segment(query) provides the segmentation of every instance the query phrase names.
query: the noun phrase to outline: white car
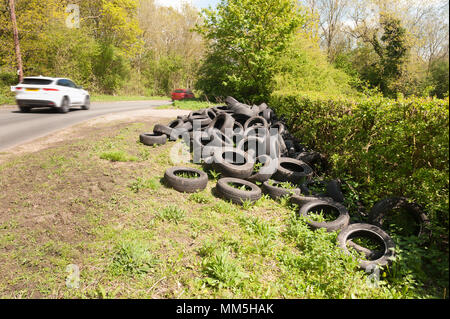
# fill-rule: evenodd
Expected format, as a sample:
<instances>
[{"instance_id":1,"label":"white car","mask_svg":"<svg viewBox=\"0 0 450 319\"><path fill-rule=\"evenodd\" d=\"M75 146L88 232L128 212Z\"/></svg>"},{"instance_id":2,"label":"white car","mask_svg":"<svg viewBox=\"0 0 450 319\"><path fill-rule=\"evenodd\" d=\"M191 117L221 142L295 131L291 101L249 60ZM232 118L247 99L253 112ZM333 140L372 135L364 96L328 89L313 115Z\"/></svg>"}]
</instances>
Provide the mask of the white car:
<instances>
[{"instance_id":1,"label":"white car","mask_svg":"<svg viewBox=\"0 0 450 319\"><path fill-rule=\"evenodd\" d=\"M19 108L23 112L28 112L35 107L51 107L57 109L62 113L67 113L72 106L78 106L85 110L90 109L90 97L88 92L81 87L76 85L73 81L65 78L55 78L39 76L40 77L25 77L21 83L16 86L11 86L11 91L16 92L16 102Z\"/></svg>"}]
</instances>

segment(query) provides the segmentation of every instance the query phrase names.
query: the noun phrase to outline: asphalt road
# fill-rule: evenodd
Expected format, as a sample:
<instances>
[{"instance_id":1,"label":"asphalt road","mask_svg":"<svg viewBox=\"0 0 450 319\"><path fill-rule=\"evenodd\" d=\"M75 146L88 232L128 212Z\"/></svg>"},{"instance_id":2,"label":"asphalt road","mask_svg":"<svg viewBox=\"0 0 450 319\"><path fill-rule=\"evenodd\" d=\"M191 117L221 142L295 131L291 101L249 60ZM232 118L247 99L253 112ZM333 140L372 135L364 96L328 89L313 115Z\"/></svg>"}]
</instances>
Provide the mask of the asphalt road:
<instances>
[{"instance_id":1,"label":"asphalt road","mask_svg":"<svg viewBox=\"0 0 450 319\"><path fill-rule=\"evenodd\" d=\"M86 111L79 108L72 108L70 112L65 114L60 114L53 110L44 108L40 109L34 109L29 113L20 113L17 108L10 108L0 109L0 151L4 150L31 140L48 135L48 134L71 126L78 123L97 117L109 114L139 110L145 110L152 109L158 106L170 104L170 101L155 100L155 101L112 102L91 103L91 109Z\"/></svg>"}]
</instances>

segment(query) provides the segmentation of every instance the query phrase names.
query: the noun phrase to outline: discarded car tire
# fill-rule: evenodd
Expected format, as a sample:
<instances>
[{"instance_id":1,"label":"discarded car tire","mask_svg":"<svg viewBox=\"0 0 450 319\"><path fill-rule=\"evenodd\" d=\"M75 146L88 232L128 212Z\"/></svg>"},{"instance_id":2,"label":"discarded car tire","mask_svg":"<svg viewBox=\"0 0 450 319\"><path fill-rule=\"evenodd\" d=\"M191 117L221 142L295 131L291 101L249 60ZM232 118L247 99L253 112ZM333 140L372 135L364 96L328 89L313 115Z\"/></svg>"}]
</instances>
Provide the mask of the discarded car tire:
<instances>
[{"instance_id":1,"label":"discarded car tire","mask_svg":"<svg viewBox=\"0 0 450 319\"><path fill-rule=\"evenodd\" d=\"M267 181L272 177L278 167L274 164L274 160L268 155L262 155L258 157L257 157L255 161L255 166L257 163L261 163L262 165L257 172L253 171L252 174L247 180L254 183L257 182L263 183Z\"/></svg>"},{"instance_id":2,"label":"discarded car tire","mask_svg":"<svg viewBox=\"0 0 450 319\"><path fill-rule=\"evenodd\" d=\"M226 199L231 201L236 204L242 204L247 201L254 202L261 198L261 189L256 185L248 181L236 178L221 178L217 183L216 189L220 196ZM246 190L239 189L245 186ZM233 187L233 184L240 188Z\"/></svg>"},{"instance_id":3,"label":"discarded car tire","mask_svg":"<svg viewBox=\"0 0 450 319\"><path fill-rule=\"evenodd\" d=\"M342 203L344 202L344 197L341 189L341 185L339 181L337 180L332 180L330 181L329 181L326 187L326 194L330 197L337 202Z\"/></svg>"},{"instance_id":4,"label":"discarded car tire","mask_svg":"<svg viewBox=\"0 0 450 319\"><path fill-rule=\"evenodd\" d=\"M307 164L302 161L286 157L281 157L279 160L278 167L277 171L274 176L274 179L281 181L285 181L293 183L299 185L303 183L308 180L312 176L313 172L311 168Z\"/></svg>"},{"instance_id":5,"label":"discarded car tire","mask_svg":"<svg viewBox=\"0 0 450 319\"><path fill-rule=\"evenodd\" d=\"M268 122L263 117L259 116L253 116L246 121L243 127L244 127L244 131L247 131L248 128L253 127L260 127L267 128L268 126Z\"/></svg>"},{"instance_id":6,"label":"discarded car tire","mask_svg":"<svg viewBox=\"0 0 450 319\"><path fill-rule=\"evenodd\" d=\"M208 177L206 173L197 169L185 167L173 167L166 170L164 177L164 179L168 186L169 186L180 192L189 193L193 193L206 188L208 180ZM176 175L180 173L184 173L193 177L183 177Z\"/></svg>"},{"instance_id":7,"label":"discarded car tire","mask_svg":"<svg viewBox=\"0 0 450 319\"><path fill-rule=\"evenodd\" d=\"M374 238L383 242L384 248L381 256L376 256L379 258L372 260L365 260L359 259L359 266L363 269L367 271L373 270L376 266L381 267L388 265L391 261L394 256L395 243L387 233L383 230L377 226L368 224L356 223L358 224L352 224L342 230L339 234L337 238L340 247L345 253L350 255L348 248L347 242L358 235L362 235Z\"/></svg>"},{"instance_id":8,"label":"discarded car tire","mask_svg":"<svg viewBox=\"0 0 450 319\"><path fill-rule=\"evenodd\" d=\"M336 231L344 228L348 226L350 219L348 211L344 206L338 203L329 201L318 200L312 201L305 204L300 208L299 215L303 217L307 217L311 212L322 211L326 213L333 211L339 214L335 220L328 222L318 222L310 220L306 220L306 222L310 227L314 229L323 228L330 232Z\"/></svg>"},{"instance_id":9,"label":"discarded car tire","mask_svg":"<svg viewBox=\"0 0 450 319\"><path fill-rule=\"evenodd\" d=\"M290 203L293 205L297 205L300 209L304 205L310 202L317 201L322 201L333 202L333 200L331 198L325 197L305 196L307 195L299 194L301 195L293 195L290 199Z\"/></svg>"},{"instance_id":10,"label":"discarded car tire","mask_svg":"<svg viewBox=\"0 0 450 319\"><path fill-rule=\"evenodd\" d=\"M265 181L262 186L262 191L266 194L267 194L273 199L278 199L287 195L290 196L296 195L300 195L301 192L299 188L291 189L284 188L281 186L281 182L277 181L273 181L271 184L271 181Z\"/></svg>"},{"instance_id":11,"label":"discarded car tire","mask_svg":"<svg viewBox=\"0 0 450 319\"><path fill-rule=\"evenodd\" d=\"M328 183L324 181L314 180L310 180L312 181L307 181L301 184L300 187L302 193L306 196L323 197L327 197L328 193L327 195L326 189L328 185ZM320 193L311 190L311 186L313 186L314 185L318 185L322 186L325 190L324 192Z\"/></svg>"},{"instance_id":12,"label":"discarded car tire","mask_svg":"<svg viewBox=\"0 0 450 319\"><path fill-rule=\"evenodd\" d=\"M162 145L166 144L167 140L167 135L163 134L148 133L144 133L140 135L140 142L148 146L158 145Z\"/></svg>"},{"instance_id":13,"label":"discarded car tire","mask_svg":"<svg viewBox=\"0 0 450 319\"><path fill-rule=\"evenodd\" d=\"M234 126L235 120L232 116L226 113L221 113L216 116L214 120L209 124L208 129L215 129L219 130L223 133L230 133L231 135Z\"/></svg>"},{"instance_id":14,"label":"discarded car tire","mask_svg":"<svg viewBox=\"0 0 450 319\"><path fill-rule=\"evenodd\" d=\"M222 173L222 176L229 177L233 177L241 179L245 179L249 178L252 174L254 165L254 160L246 153L240 150L233 148L224 148L214 153L214 162L213 164L214 168Z\"/></svg>"},{"instance_id":15,"label":"discarded car tire","mask_svg":"<svg viewBox=\"0 0 450 319\"><path fill-rule=\"evenodd\" d=\"M369 222L381 228L385 222L386 215L387 215L394 210L399 209L403 209L407 213L411 215L417 224L415 228L415 235L421 236L428 232L427 227L429 223L429 219L418 205L412 202L409 202L407 198L401 197L389 197L381 200L374 205L369 214Z\"/></svg>"}]
</instances>

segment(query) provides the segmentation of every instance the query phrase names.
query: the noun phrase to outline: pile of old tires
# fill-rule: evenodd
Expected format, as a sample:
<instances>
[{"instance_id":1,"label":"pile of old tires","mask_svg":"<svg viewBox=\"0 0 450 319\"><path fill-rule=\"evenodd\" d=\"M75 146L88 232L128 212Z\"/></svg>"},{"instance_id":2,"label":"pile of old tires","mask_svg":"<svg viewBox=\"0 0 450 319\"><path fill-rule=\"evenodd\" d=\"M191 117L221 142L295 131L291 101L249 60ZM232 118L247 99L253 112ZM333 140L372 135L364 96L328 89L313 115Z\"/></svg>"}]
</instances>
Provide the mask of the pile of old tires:
<instances>
[{"instance_id":1,"label":"pile of old tires","mask_svg":"<svg viewBox=\"0 0 450 319\"><path fill-rule=\"evenodd\" d=\"M140 134L140 141L147 145L160 145L170 141L183 140L193 155L193 162L205 165L207 169L216 171L221 174L216 186L217 195L236 204L257 201L264 193L275 199L288 195L291 201L299 207L299 215L306 217L313 212L332 213L336 216L335 220L328 222L306 221L312 229L324 228L328 231L340 231L338 238L339 246L349 254L349 246L368 258L359 260L361 268L366 269L387 265L394 255L394 243L390 236L381 228L384 214L399 206L409 208L422 224L426 221L426 217L417 207L413 206L405 199L387 199L374 206L370 215L372 223L368 224L360 223L351 224L348 210L344 205L344 198L339 180L323 181L317 179L318 173L327 168L327 162L325 156L307 148L291 135L284 121L276 116L275 112L264 103L260 105L249 105L241 103L232 97L227 97L226 104L192 112L186 116L181 116L167 125L156 124L152 133ZM165 182L171 187L181 192L192 193L206 188L208 180L207 174L200 170L186 167L173 167L165 172ZM358 245L351 240L356 237L368 237L381 242L384 248L380 251L373 251ZM312 191L313 186L321 186L325 190L319 193Z\"/></svg>"}]
</instances>

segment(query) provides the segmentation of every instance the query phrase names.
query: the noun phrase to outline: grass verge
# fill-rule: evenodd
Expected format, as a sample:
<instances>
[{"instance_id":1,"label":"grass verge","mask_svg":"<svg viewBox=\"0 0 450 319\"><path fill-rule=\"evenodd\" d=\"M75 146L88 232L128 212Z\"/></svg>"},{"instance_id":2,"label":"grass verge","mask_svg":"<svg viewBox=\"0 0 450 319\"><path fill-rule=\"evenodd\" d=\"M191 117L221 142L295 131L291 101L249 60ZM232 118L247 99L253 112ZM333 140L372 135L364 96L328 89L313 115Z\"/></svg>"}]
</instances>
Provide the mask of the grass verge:
<instances>
[{"instance_id":1,"label":"grass verge","mask_svg":"<svg viewBox=\"0 0 450 319\"><path fill-rule=\"evenodd\" d=\"M95 126L81 126L71 139L53 144L49 148L31 154L15 155L0 165L0 273L0 296L7 298L211 298L423 298L443 297L443 291L429 283L420 282L407 254L400 254L393 267L381 273L379 285L375 287L369 283L367 274L358 269L356 261L342 253L336 242L337 234L311 230L286 201L274 201L265 196L252 205L237 206L214 196L214 173L205 190L195 194L183 194L166 187L162 181L165 169L174 166L169 157L173 143L155 147L143 146L138 140L139 133L152 129L158 119L132 123L99 124ZM75 265L80 271L79 285L66 285L71 275L68 271ZM185 165L202 169L197 164Z\"/></svg>"},{"instance_id":2,"label":"grass verge","mask_svg":"<svg viewBox=\"0 0 450 319\"><path fill-rule=\"evenodd\" d=\"M215 106L212 103L198 100L196 99L192 99L194 100L184 100L178 101L178 100L173 102L173 105L167 105L158 107L158 109L170 109L191 110L198 110L211 107L211 106Z\"/></svg>"}]
</instances>

